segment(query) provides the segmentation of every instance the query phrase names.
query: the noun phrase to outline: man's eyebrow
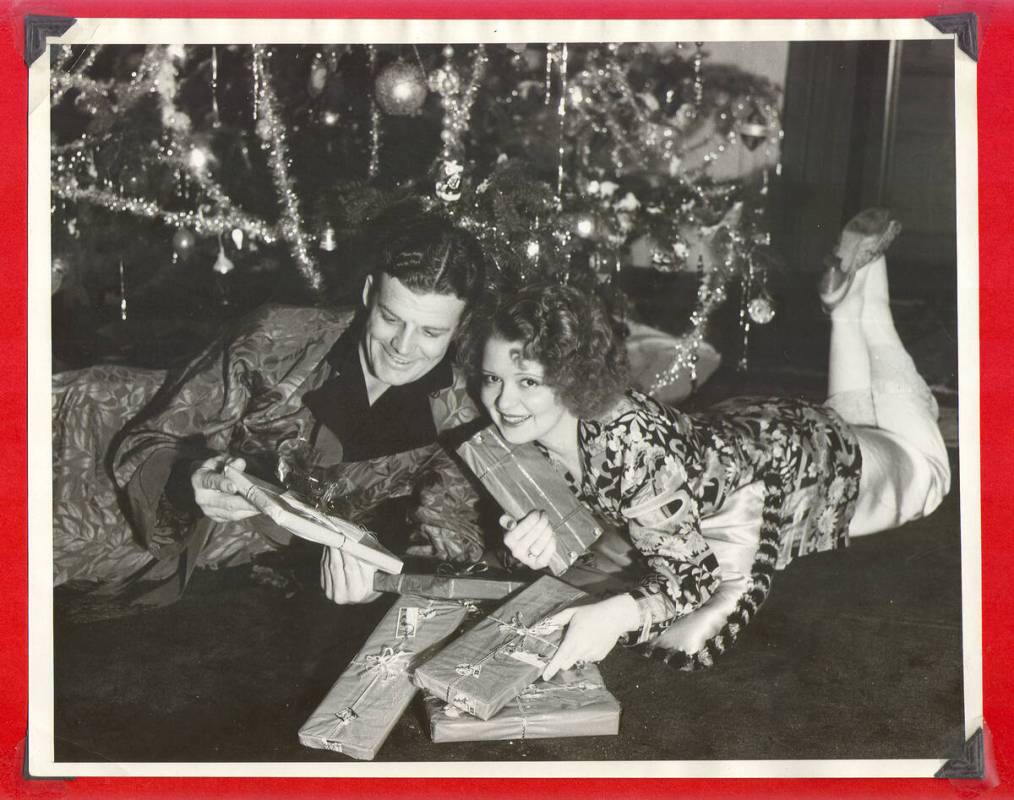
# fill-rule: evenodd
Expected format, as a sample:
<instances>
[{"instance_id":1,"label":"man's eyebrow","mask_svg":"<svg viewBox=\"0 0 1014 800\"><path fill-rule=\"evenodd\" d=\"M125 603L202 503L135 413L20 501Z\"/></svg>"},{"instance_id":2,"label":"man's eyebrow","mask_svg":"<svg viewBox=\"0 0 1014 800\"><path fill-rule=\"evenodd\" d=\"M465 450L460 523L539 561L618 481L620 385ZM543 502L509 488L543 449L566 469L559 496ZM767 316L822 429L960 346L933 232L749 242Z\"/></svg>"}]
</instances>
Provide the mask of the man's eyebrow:
<instances>
[{"instance_id":1,"label":"man's eyebrow","mask_svg":"<svg viewBox=\"0 0 1014 800\"><path fill-rule=\"evenodd\" d=\"M453 329L453 326L428 325L424 324L419 326L425 330L439 332L447 332ZM399 315L383 302L378 299L377 305L383 312L399 320L403 319Z\"/></svg>"}]
</instances>

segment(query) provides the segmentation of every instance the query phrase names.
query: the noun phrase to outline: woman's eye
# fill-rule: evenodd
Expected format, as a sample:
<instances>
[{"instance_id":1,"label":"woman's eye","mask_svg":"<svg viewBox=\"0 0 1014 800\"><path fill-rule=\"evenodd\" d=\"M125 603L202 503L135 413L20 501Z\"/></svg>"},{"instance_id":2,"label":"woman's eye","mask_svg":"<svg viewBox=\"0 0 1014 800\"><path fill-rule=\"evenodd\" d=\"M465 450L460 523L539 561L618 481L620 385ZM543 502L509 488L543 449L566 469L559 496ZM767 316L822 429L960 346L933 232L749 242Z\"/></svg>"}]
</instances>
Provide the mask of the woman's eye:
<instances>
[{"instance_id":1,"label":"woman's eye","mask_svg":"<svg viewBox=\"0 0 1014 800\"><path fill-rule=\"evenodd\" d=\"M392 315L382 311L381 316L383 320L389 323L394 323L397 319Z\"/></svg>"},{"instance_id":2,"label":"woman's eye","mask_svg":"<svg viewBox=\"0 0 1014 800\"><path fill-rule=\"evenodd\" d=\"M424 335L429 338L438 338L441 334L441 332L437 331L430 330L424 329Z\"/></svg>"},{"instance_id":3,"label":"woman's eye","mask_svg":"<svg viewBox=\"0 0 1014 800\"><path fill-rule=\"evenodd\" d=\"M541 385L539 381L531 378L522 379L521 384L523 388L533 388Z\"/></svg>"},{"instance_id":4,"label":"woman's eye","mask_svg":"<svg viewBox=\"0 0 1014 800\"><path fill-rule=\"evenodd\" d=\"M498 382L499 380L496 376L487 374L482 376L482 381L484 385L492 385Z\"/></svg>"}]
</instances>

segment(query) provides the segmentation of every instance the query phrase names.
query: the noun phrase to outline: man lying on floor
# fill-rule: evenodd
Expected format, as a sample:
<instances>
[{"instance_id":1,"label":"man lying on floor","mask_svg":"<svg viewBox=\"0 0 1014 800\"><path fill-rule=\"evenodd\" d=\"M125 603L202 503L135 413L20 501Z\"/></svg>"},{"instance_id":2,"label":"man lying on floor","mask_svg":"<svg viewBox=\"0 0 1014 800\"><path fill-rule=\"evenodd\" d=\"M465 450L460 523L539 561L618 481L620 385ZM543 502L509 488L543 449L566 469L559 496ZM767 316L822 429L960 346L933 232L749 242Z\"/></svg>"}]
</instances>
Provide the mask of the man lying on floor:
<instances>
[{"instance_id":1,"label":"man lying on floor","mask_svg":"<svg viewBox=\"0 0 1014 800\"><path fill-rule=\"evenodd\" d=\"M443 219L415 209L408 218L403 210L382 239L380 265L365 281L361 313L330 309L269 306L247 318L166 382L111 448L114 480L121 494L101 491L102 469L80 470L84 437L93 436L101 398L77 385L54 388L54 526L56 582L83 577L117 589L142 577L146 582L140 602L169 603L182 593L195 566L233 564L281 544L278 533L233 487L223 469L227 465L296 487L330 512L355 519L384 499L414 494L419 500L412 514L414 551L457 562L476 562L483 552L473 489L438 439L479 416L448 353L460 320L484 286L483 257L475 240ZM338 574L357 567L336 550L325 550L323 567ZM116 504L124 499L134 532L147 552L133 542Z\"/></svg>"}]
</instances>

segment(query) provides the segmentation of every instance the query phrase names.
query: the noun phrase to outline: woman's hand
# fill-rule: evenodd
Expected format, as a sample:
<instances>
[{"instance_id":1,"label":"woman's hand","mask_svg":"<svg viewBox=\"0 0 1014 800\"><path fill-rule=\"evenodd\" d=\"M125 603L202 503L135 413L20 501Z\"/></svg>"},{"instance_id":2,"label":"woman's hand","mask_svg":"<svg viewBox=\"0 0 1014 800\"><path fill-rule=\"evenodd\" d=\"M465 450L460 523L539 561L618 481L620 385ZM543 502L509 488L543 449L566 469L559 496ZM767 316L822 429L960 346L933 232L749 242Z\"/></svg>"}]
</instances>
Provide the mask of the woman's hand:
<instances>
[{"instance_id":1,"label":"woman's hand","mask_svg":"<svg viewBox=\"0 0 1014 800\"><path fill-rule=\"evenodd\" d=\"M235 485L223 472L226 465L242 473L245 469L245 460L241 458L233 458L225 456L215 456L199 464L191 477L195 501L205 515L217 522L239 521L256 515L260 512L243 497L237 494Z\"/></svg>"},{"instance_id":2,"label":"woman's hand","mask_svg":"<svg viewBox=\"0 0 1014 800\"><path fill-rule=\"evenodd\" d=\"M501 527L505 530L504 543L511 553L513 557L529 568L537 570L544 568L548 565L556 553L557 547L556 540L545 512L538 510L530 512L519 521L506 514L500 518Z\"/></svg>"},{"instance_id":3,"label":"woman's hand","mask_svg":"<svg viewBox=\"0 0 1014 800\"><path fill-rule=\"evenodd\" d=\"M358 559L346 555L337 547L325 547L322 555L320 576L321 586L328 599L337 604L351 604L371 602L380 596L380 592L373 591L373 580L377 569Z\"/></svg>"},{"instance_id":4,"label":"woman's hand","mask_svg":"<svg viewBox=\"0 0 1014 800\"><path fill-rule=\"evenodd\" d=\"M549 681L559 670L570 669L578 661L595 662L602 660L611 650L622 635L638 627L640 614L637 603L629 594L621 594L593 604L568 608L547 619L551 624L568 626L558 649L547 665L541 677Z\"/></svg>"}]
</instances>

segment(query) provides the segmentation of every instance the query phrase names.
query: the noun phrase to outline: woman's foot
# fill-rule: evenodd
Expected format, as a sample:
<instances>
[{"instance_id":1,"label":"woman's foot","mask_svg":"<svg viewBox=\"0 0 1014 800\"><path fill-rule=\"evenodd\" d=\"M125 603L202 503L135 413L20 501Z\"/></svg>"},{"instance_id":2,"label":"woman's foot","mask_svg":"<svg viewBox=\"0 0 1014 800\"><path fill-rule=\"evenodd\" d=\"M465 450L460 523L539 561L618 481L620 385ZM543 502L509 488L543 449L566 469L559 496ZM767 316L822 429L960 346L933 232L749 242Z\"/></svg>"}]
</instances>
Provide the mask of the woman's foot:
<instances>
[{"instance_id":1,"label":"woman's foot","mask_svg":"<svg viewBox=\"0 0 1014 800\"><path fill-rule=\"evenodd\" d=\"M891 218L888 209L872 208L861 212L849 221L843 230L834 252L826 258L826 270L821 280L819 290L823 307L829 312L838 306L848 295L859 270L878 258L885 252L901 230L901 224Z\"/></svg>"}]
</instances>

